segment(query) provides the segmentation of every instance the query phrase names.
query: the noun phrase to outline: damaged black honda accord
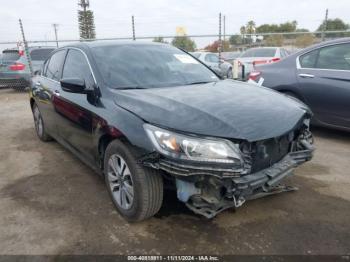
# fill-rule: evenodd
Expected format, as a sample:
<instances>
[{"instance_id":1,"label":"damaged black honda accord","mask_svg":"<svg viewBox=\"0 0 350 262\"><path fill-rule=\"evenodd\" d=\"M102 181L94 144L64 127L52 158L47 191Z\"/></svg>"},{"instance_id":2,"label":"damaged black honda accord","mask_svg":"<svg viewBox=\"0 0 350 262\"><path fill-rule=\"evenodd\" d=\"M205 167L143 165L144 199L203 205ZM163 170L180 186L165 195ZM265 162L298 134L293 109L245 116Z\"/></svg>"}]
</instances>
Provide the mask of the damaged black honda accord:
<instances>
[{"instance_id":1,"label":"damaged black honda accord","mask_svg":"<svg viewBox=\"0 0 350 262\"><path fill-rule=\"evenodd\" d=\"M120 214L129 221L139 221L150 217L157 213L162 205L164 185L168 185L177 191L178 199L194 212L209 218L228 208L237 208L247 200L294 189L280 184L281 180L292 174L293 169L312 158L313 146L309 125L312 114L305 104L273 91L229 79L223 80L207 67L189 54L169 45L152 43L106 41L98 42L80 43L57 49L44 64L42 70L35 75L30 93L30 101L37 135L43 141L55 140L67 148L97 172L103 176L112 200Z\"/></svg>"}]
</instances>

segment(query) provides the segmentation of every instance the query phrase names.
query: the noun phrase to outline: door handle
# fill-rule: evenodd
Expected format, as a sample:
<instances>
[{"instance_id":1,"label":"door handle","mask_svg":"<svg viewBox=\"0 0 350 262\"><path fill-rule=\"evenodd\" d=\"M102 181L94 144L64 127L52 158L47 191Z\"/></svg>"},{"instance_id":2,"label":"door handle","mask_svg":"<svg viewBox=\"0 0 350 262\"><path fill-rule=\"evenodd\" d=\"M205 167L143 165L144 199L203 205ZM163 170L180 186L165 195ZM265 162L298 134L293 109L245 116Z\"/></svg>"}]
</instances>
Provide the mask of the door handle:
<instances>
[{"instance_id":1,"label":"door handle","mask_svg":"<svg viewBox=\"0 0 350 262\"><path fill-rule=\"evenodd\" d=\"M305 78L314 78L314 75L309 74L305 74L301 73L303 74L299 74L300 77Z\"/></svg>"},{"instance_id":2,"label":"door handle","mask_svg":"<svg viewBox=\"0 0 350 262\"><path fill-rule=\"evenodd\" d=\"M55 90L54 93L56 96L60 96L60 92L57 90Z\"/></svg>"}]
</instances>

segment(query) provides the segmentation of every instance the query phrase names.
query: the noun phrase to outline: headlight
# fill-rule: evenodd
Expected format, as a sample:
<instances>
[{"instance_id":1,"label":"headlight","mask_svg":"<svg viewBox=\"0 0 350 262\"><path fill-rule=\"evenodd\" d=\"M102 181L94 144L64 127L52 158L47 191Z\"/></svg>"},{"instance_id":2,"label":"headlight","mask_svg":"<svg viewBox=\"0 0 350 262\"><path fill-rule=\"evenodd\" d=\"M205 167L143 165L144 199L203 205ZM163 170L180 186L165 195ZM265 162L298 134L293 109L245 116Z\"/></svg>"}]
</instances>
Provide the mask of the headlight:
<instances>
[{"instance_id":1,"label":"headlight","mask_svg":"<svg viewBox=\"0 0 350 262\"><path fill-rule=\"evenodd\" d=\"M206 162L234 164L241 164L242 160L239 148L237 144L234 144L229 141L221 139L208 139L200 138L179 134L166 130L148 124L144 124L144 128L156 149L162 154L179 159Z\"/></svg>"}]
</instances>

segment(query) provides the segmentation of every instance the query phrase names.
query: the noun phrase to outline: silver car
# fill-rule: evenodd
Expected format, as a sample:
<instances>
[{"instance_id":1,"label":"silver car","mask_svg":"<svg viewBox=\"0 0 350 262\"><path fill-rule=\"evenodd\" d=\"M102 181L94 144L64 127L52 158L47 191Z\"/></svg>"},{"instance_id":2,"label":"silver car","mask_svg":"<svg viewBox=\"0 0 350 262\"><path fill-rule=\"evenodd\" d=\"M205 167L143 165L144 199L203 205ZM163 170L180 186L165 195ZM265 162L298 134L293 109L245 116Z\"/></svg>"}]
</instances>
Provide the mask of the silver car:
<instances>
[{"instance_id":1,"label":"silver car","mask_svg":"<svg viewBox=\"0 0 350 262\"><path fill-rule=\"evenodd\" d=\"M218 54L209 52L193 52L192 55L201 61L222 77L231 78L232 78L232 66L230 63L226 62L223 60L220 61Z\"/></svg>"},{"instance_id":2,"label":"silver car","mask_svg":"<svg viewBox=\"0 0 350 262\"><path fill-rule=\"evenodd\" d=\"M244 65L245 72L244 75L244 79L247 79L247 77L251 71L253 71L255 65L258 65L272 63L280 61L280 60L289 55L289 53L286 49L279 47L260 47L256 48L251 48L242 53L241 56L236 59L239 61L240 75L242 78L242 65Z\"/></svg>"}]
</instances>

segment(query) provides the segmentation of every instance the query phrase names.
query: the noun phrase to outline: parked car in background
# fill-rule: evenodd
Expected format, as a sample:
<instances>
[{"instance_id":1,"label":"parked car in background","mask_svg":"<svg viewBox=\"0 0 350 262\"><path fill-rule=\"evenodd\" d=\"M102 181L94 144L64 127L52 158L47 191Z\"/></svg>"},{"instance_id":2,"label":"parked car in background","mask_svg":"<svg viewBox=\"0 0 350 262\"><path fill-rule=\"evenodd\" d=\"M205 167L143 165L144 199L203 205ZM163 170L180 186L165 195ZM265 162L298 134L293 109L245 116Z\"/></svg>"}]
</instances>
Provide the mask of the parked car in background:
<instances>
[{"instance_id":1,"label":"parked car in background","mask_svg":"<svg viewBox=\"0 0 350 262\"><path fill-rule=\"evenodd\" d=\"M268 64L272 63L277 62L289 55L289 53L286 49L278 47L260 47L256 48L251 48L242 53L238 59L240 68L243 64L245 73L243 77L242 74L242 69L239 70L240 74L240 78L244 79L248 79L247 78L249 74L254 68L254 66L264 64Z\"/></svg>"},{"instance_id":2,"label":"parked car in background","mask_svg":"<svg viewBox=\"0 0 350 262\"><path fill-rule=\"evenodd\" d=\"M231 64L233 64L233 61L241 55L241 52L237 51L233 51L235 52L222 52L221 55L222 59L227 62Z\"/></svg>"},{"instance_id":3,"label":"parked car in background","mask_svg":"<svg viewBox=\"0 0 350 262\"><path fill-rule=\"evenodd\" d=\"M262 83L263 86L271 88L294 97L302 101L310 107L314 114L313 120L314 124L350 130L350 38L345 38L317 44L293 54L276 64L271 64L257 67L250 75L249 79Z\"/></svg>"},{"instance_id":4,"label":"parked car in background","mask_svg":"<svg viewBox=\"0 0 350 262\"><path fill-rule=\"evenodd\" d=\"M116 41L92 41L56 49L45 63L42 72L34 77L30 95L30 104L34 118L35 129L39 138L45 142L53 138L74 153L82 160L105 178L105 182L115 207L122 216L131 221L143 220L157 213L163 202L163 183L177 191L178 199L194 212L210 218L228 208L239 208L246 200L288 190L278 184L287 176L292 175L292 170L312 158L312 137L308 126L312 112L302 103L273 91L229 79L221 80L208 68L185 52L170 45L137 41L124 42Z\"/></svg>"},{"instance_id":5,"label":"parked car in background","mask_svg":"<svg viewBox=\"0 0 350 262\"><path fill-rule=\"evenodd\" d=\"M29 67L25 54L17 48L7 49L3 51L0 61L0 86L5 87L9 87L17 89L23 89L30 86L31 78ZM29 53L31 58L33 71L34 72L41 69L43 62L47 59L49 55L55 48L53 47L29 47Z\"/></svg>"},{"instance_id":6,"label":"parked car in background","mask_svg":"<svg viewBox=\"0 0 350 262\"><path fill-rule=\"evenodd\" d=\"M232 65L229 63L222 60L220 62L218 54L209 52L193 52L191 54L204 63L219 75L222 77L231 78L232 78Z\"/></svg>"}]
</instances>

